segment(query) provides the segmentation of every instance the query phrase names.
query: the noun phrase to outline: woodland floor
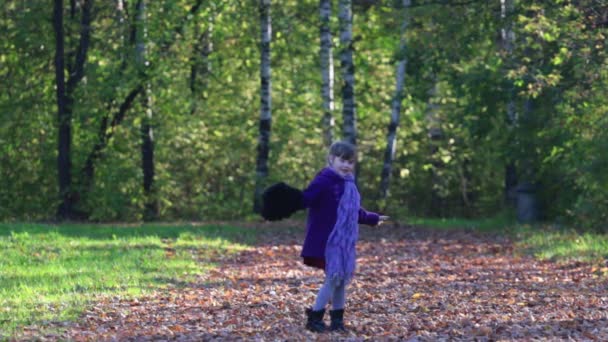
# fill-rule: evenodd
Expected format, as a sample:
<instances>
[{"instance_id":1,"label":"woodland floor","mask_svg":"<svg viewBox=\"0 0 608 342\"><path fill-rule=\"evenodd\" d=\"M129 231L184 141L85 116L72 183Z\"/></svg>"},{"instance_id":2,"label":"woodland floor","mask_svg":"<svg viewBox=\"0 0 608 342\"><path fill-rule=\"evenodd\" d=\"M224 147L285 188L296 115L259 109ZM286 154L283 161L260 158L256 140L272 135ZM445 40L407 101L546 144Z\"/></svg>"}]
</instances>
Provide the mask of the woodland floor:
<instances>
[{"instance_id":1,"label":"woodland floor","mask_svg":"<svg viewBox=\"0 0 608 342\"><path fill-rule=\"evenodd\" d=\"M218 257L219 267L192 283L184 283L138 300L110 299L98 303L73 323L54 323L56 334L37 335L36 329L24 331L24 339L92 341L108 340L125 341L169 340L186 341L217 340L392 340L407 341L465 340L482 341L513 340L574 340L579 341L608 340L608 280L597 272L597 267L575 261L558 263L514 255L512 244L504 237L460 231L429 230L419 227L388 225L377 228L362 227L358 250L358 271L355 279L348 289L345 322L350 332L315 334L305 330L304 308L312 304L323 277L322 272L304 266L298 257L303 234L281 231L272 226L252 227L264 230L264 241L242 253L226 258Z\"/></svg>"}]
</instances>

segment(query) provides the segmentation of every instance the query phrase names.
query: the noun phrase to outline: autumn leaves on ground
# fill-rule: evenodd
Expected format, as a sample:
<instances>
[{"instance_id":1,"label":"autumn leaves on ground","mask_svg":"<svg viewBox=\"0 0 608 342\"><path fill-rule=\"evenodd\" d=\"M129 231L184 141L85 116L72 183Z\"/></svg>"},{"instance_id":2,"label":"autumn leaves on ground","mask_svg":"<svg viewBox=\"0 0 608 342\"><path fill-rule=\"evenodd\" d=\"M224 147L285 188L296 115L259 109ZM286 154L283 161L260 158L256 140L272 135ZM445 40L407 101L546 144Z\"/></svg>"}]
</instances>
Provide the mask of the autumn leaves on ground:
<instances>
[{"instance_id":1,"label":"autumn leaves on ground","mask_svg":"<svg viewBox=\"0 0 608 342\"><path fill-rule=\"evenodd\" d=\"M282 230L276 225L264 225L250 228L259 230L262 237L256 245L235 255L214 257L219 266L193 282L185 283L135 299L108 299L91 306L75 323L53 322L42 337L36 328L23 330L22 338L83 341L114 340L122 341L161 340L195 341L204 340L421 340L608 340L608 282L596 265L574 262L539 261L529 256L516 256L510 242L505 237L461 231L449 231L390 224L379 228L362 227L358 251L358 270L356 278L348 290L345 320L349 332L316 334L304 330L304 309L313 302L322 279L322 272L303 266L299 259L302 230Z\"/></svg>"}]
</instances>

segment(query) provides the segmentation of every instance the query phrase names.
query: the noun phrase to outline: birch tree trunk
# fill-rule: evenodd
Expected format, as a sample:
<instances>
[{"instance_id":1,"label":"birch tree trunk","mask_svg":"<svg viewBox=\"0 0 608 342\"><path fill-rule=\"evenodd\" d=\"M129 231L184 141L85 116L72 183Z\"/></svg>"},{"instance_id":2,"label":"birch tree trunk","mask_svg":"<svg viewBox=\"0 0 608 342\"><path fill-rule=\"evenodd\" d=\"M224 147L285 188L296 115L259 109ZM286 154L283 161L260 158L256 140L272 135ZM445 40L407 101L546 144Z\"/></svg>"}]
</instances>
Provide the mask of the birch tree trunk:
<instances>
[{"instance_id":1,"label":"birch tree trunk","mask_svg":"<svg viewBox=\"0 0 608 342\"><path fill-rule=\"evenodd\" d=\"M121 65L120 69L121 75L126 68L128 60L127 53L125 48L129 46L128 36L127 13L126 8L127 4L127 0L116 0L116 19L118 30L120 33L120 40L122 43L122 47L120 50L120 57Z\"/></svg>"},{"instance_id":2,"label":"birch tree trunk","mask_svg":"<svg viewBox=\"0 0 608 342\"><path fill-rule=\"evenodd\" d=\"M355 86L355 71L353 58L352 25L353 18L352 9L352 0L340 0L339 5L340 41L340 52L341 70L343 81L342 80L343 124L343 134L344 140L356 145L357 136L356 117Z\"/></svg>"},{"instance_id":3,"label":"birch tree trunk","mask_svg":"<svg viewBox=\"0 0 608 342\"><path fill-rule=\"evenodd\" d=\"M270 0L260 0L259 4L261 33L261 67L260 71L261 87L261 101L259 131L259 139L257 151L256 175L254 199L254 212L260 213L262 208L261 197L265 185L264 183L268 175L268 167L269 145L271 129L271 66L270 55L271 27Z\"/></svg>"},{"instance_id":4,"label":"birch tree trunk","mask_svg":"<svg viewBox=\"0 0 608 342\"><path fill-rule=\"evenodd\" d=\"M410 5L410 0L403 0L402 4L404 8L404 17L401 29L401 38L399 50L399 59L396 70L396 84L395 93L392 101L391 110L391 120L388 128L387 139L387 144L385 152L383 168L381 173L380 194L380 199L386 199L388 194L390 178L396 147L396 141L397 129L399 124L403 97L404 97L404 88L405 74L407 62L406 50L407 46L404 36L408 25L408 9Z\"/></svg>"},{"instance_id":5,"label":"birch tree trunk","mask_svg":"<svg viewBox=\"0 0 608 342\"><path fill-rule=\"evenodd\" d=\"M322 75L323 118L324 143L328 147L333 143L333 134L335 122L333 115L334 108L334 68L332 50L332 39L330 27L331 7L331 0L320 0L319 4L320 12L320 55Z\"/></svg>"},{"instance_id":6,"label":"birch tree trunk","mask_svg":"<svg viewBox=\"0 0 608 342\"><path fill-rule=\"evenodd\" d=\"M154 164L154 144L152 124L152 112L150 84L147 80L144 89L144 93L141 99L144 113L141 123L140 129L140 133L142 141L141 149L143 181L143 186L145 198L144 220L152 220L158 217L158 208L154 188L155 165ZM138 0L136 7L136 25L138 29L136 37L136 65L140 72L142 78L146 80L147 68L146 43L147 36L146 21L146 0Z\"/></svg>"},{"instance_id":7,"label":"birch tree trunk","mask_svg":"<svg viewBox=\"0 0 608 342\"><path fill-rule=\"evenodd\" d=\"M513 18L514 0L501 0L501 18L503 25L501 32L501 37L502 49L505 56L507 68L512 66L512 56L515 37L512 27ZM513 206L516 200L517 172L514 157L509 157L505 169L505 182L504 195L507 204ZM509 81L507 92L506 118L511 137L515 136L518 121L515 102L515 93L513 83ZM512 138L510 144L517 143Z\"/></svg>"},{"instance_id":8,"label":"birch tree trunk","mask_svg":"<svg viewBox=\"0 0 608 342\"><path fill-rule=\"evenodd\" d=\"M71 168L71 144L72 138L71 127L75 89L84 76L84 68L87 58L90 39L91 16L92 0L84 0L81 6L82 12L80 23L80 36L75 50L74 61L68 61L67 66L65 59L65 32L63 26L63 0L54 0L53 25L55 33L55 61L56 91L58 114L58 155L57 160L60 203L56 213L57 218L61 220L81 218L81 214L74 208L79 196L73 188ZM76 7L73 1L70 8L72 16L75 16ZM66 66L69 75L66 83L65 74Z\"/></svg>"}]
</instances>

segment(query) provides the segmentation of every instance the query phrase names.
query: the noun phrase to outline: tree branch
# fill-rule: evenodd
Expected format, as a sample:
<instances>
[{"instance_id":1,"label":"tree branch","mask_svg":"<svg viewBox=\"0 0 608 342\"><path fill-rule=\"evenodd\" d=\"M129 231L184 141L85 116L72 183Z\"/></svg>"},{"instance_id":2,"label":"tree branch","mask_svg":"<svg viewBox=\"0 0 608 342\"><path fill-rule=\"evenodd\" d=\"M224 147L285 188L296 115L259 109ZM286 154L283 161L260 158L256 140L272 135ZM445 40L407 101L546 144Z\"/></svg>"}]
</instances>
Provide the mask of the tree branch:
<instances>
[{"instance_id":1,"label":"tree branch","mask_svg":"<svg viewBox=\"0 0 608 342\"><path fill-rule=\"evenodd\" d=\"M127 95L120 106L117 112L113 115L108 127L108 120L111 115L104 116L98 132L98 140L89 154L82 170L81 170L84 175L84 184L91 185L94 174L94 162L103 154L103 150L107 145L109 140L113 135L116 127L122 123L125 117L127 112L132 106L136 98L143 90L146 79L142 78L132 90ZM185 17L172 30L177 34L181 34L190 16L196 14L202 5L203 0L198 0L190 9ZM86 56L86 47L88 47L88 37L84 41L81 36L81 47L78 51L83 53L83 56ZM175 38L161 44L162 50L167 51L175 42ZM90 19L90 9L89 4L93 0L86 0L84 12L89 7L86 17ZM132 39L135 33L131 31ZM85 15L83 11L83 22ZM77 71L75 74L78 75Z\"/></svg>"},{"instance_id":2,"label":"tree branch","mask_svg":"<svg viewBox=\"0 0 608 342\"><path fill-rule=\"evenodd\" d=\"M143 86L140 84L128 94L110 123L110 129L108 129L108 116L105 116L102 121L98 134L98 142L94 145L93 150L89 153L82 171L85 175L85 184L89 185L92 180L94 172L94 163L102 154L103 149L106 147L109 140L113 135L116 127L121 124L127 112L131 107L136 98L143 90Z\"/></svg>"},{"instance_id":3,"label":"tree branch","mask_svg":"<svg viewBox=\"0 0 608 342\"><path fill-rule=\"evenodd\" d=\"M67 83L67 96L71 97L77 84L84 76L84 65L85 65L90 41L91 21L91 16L92 0L85 0L83 5L81 21L81 26L79 46L77 50L74 69L69 76Z\"/></svg>"}]
</instances>

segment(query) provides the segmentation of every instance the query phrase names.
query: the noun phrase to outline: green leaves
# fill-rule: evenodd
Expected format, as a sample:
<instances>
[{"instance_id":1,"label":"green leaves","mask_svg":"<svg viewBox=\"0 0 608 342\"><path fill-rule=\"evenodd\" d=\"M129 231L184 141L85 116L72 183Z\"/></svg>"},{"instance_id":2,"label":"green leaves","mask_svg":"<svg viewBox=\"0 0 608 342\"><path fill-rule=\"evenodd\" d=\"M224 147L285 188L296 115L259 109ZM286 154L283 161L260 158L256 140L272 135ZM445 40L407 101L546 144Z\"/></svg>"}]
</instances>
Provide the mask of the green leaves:
<instances>
[{"instance_id":1,"label":"green leaves","mask_svg":"<svg viewBox=\"0 0 608 342\"><path fill-rule=\"evenodd\" d=\"M601 168L606 164L605 95L607 87L606 31L595 0L572 2L518 1L514 15L501 20L499 1L454 4L420 3L404 11L395 1L354 7L355 90L360 148L363 156L359 183L366 205L374 209L394 88L395 61L407 57L405 87L388 208L404 208L422 215L487 215L501 209L506 156L530 156L530 168L539 172L534 176L546 186L541 195L549 219L563 216L601 226L606 206L603 186L607 183ZM247 216L251 206L260 103L258 10L255 2L178 0L173 2L149 2L146 21L149 65L146 69L152 102L158 193L162 219L205 219ZM114 2L95 2L91 44L83 81L76 90L72 130L74 190L81 196L80 206L97 220L139 220L144 203L140 155L140 125L144 114L140 99L136 97L122 118L115 116L127 102L128 96L143 81L134 65L134 1L121 13ZM4 39L0 43L0 135L0 219L49 219L57 203L56 103L52 63L54 57L51 10L47 3L7 3L0 21ZM290 0L272 4L273 36L271 57L273 117L269 166L270 180L291 180L302 188L325 162L321 123L323 113L319 61L318 2ZM86 194L82 171L101 134L112 136L98 153L91 190ZM498 41L507 18L515 33L513 54L507 57ZM78 20L66 22L67 55L73 56L78 42ZM335 69L335 137L341 137L340 73ZM507 130L505 115L511 92L520 121L517 129ZM336 7L331 22L335 55L338 50ZM443 137L435 141L428 138L432 128L442 130ZM409 19L406 32L400 33L404 15ZM407 49L398 49L403 38Z\"/></svg>"}]
</instances>

